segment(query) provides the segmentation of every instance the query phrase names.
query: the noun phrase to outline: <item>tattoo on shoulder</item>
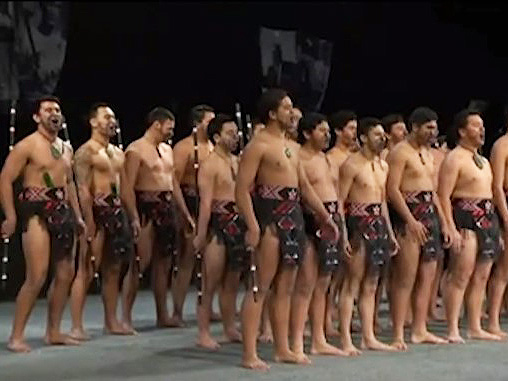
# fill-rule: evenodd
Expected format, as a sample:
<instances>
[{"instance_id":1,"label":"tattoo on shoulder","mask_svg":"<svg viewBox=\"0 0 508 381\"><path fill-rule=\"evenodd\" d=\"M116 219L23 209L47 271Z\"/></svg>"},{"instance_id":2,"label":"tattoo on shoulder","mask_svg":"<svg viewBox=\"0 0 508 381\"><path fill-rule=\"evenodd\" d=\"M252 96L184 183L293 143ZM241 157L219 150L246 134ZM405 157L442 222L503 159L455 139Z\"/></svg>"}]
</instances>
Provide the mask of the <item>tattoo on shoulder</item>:
<instances>
[{"instance_id":1,"label":"tattoo on shoulder","mask_svg":"<svg viewBox=\"0 0 508 381\"><path fill-rule=\"evenodd\" d=\"M76 180L78 184L85 184L89 182L91 175L91 164L90 160L92 153L90 147L83 145L76 152L74 156L74 169Z\"/></svg>"}]
</instances>

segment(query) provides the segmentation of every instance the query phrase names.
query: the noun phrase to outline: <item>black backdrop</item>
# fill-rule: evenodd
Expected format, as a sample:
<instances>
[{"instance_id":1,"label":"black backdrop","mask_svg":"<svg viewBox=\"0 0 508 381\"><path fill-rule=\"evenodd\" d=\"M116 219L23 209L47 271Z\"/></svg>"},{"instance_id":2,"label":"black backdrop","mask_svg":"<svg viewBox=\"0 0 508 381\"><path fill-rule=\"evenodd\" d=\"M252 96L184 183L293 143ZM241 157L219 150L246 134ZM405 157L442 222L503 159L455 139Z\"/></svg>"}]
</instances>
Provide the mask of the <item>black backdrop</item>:
<instances>
[{"instance_id":1,"label":"black backdrop","mask_svg":"<svg viewBox=\"0 0 508 381\"><path fill-rule=\"evenodd\" d=\"M401 3L258 3L183 4L161 3L71 3L71 9L67 53L56 95L60 97L69 123L72 143L76 148L90 136L83 117L91 103L97 101L110 101L122 124L124 143L128 143L142 134L144 117L154 105L165 105L177 114L176 141L189 132L186 122L188 109L197 103L209 103L220 111L233 112L234 102L240 101L245 112L253 113L260 90L261 71L258 35L260 26L281 29L299 30L334 42L331 73L322 111L328 113L343 107L353 108L360 116L371 115L380 117L389 112L401 112L407 115L415 106L426 105L435 109L440 116L440 129L445 132L454 113L474 98L489 100L491 106L486 118L487 136L487 152L503 123L502 108L506 100L507 76L507 58L504 27L506 12L502 5L464 5L454 1L445 4ZM16 134L18 140L33 130L28 105L23 105ZM11 287L12 295L22 280L22 261L17 237L11 251L16 257L16 280ZM1 139L3 158L7 151L7 127ZM5 106L1 121L7 122Z\"/></svg>"}]
</instances>

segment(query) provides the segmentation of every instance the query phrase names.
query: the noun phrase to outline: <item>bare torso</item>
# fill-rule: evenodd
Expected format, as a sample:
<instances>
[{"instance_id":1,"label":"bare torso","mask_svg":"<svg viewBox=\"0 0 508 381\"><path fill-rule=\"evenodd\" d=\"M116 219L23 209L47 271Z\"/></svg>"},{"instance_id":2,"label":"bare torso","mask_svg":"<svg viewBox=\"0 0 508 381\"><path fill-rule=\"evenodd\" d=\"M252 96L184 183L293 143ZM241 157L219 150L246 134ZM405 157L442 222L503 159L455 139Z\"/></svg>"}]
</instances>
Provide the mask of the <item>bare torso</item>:
<instances>
[{"instance_id":1,"label":"bare torso","mask_svg":"<svg viewBox=\"0 0 508 381\"><path fill-rule=\"evenodd\" d=\"M311 154L307 151L302 149L300 152L300 158L308 180L320 199L324 202L333 201L337 201L338 168L328 161L324 153Z\"/></svg>"},{"instance_id":2,"label":"bare torso","mask_svg":"<svg viewBox=\"0 0 508 381\"><path fill-rule=\"evenodd\" d=\"M406 163L403 171L400 185L400 189L402 192L425 191L430 191L434 190L434 177L435 173L434 160L433 156L427 148L420 147L418 151L410 145L406 140L400 143L392 150L391 155L393 155L392 160L402 160Z\"/></svg>"},{"instance_id":3,"label":"bare torso","mask_svg":"<svg viewBox=\"0 0 508 381\"><path fill-rule=\"evenodd\" d=\"M89 151L90 155L91 175L91 185L90 192L92 195L101 194L110 194L112 191L112 185L116 186L119 191L120 183L120 172L124 163L125 157L123 152L117 147L111 144L108 145L107 149L100 143L91 139L85 143L86 147Z\"/></svg>"},{"instance_id":4,"label":"bare torso","mask_svg":"<svg viewBox=\"0 0 508 381\"><path fill-rule=\"evenodd\" d=\"M327 156L332 164L338 168L340 168L340 167L348 157L350 154L350 150L346 151L341 149L337 147L334 147L327 152Z\"/></svg>"},{"instance_id":5,"label":"bare torso","mask_svg":"<svg viewBox=\"0 0 508 381\"><path fill-rule=\"evenodd\" d=\"M130 144L127 148L125 154L127 156L133 153L137 154L140 159L139 168L137 172L137 176L134 182L134 189L140 191L173 191L173 175L174 167L173 150L167 143L160 143L157 148L145 139L141 138Z\"/></svg>"},{"instance_id":6,"label":"bare torso","mask_svg":"<svg viewBox=\"0 0 508 381\"><path fill-rule=\"evenodd\" d=\"M447 154L458 163L459 168L458 175L454 189L452 193L452 198L475 198L488 199L492 198L492 174L491 167L487 159L482 156L483 168L481 169L476 166L473 160L473 153L459 146Z\"/></svg>"},{"instance_id":7,"label":"bare torso","mask_svg":"<svg viewBox=\"0 0 508 381\"><path fill-rule=\"evenodd\" d=\"M185 162L186 162L184 170L182 176L180 180L180 184L185 185L183 184L189 185L196 186L195 172L194 167L194 141L192 135L185 138L181 141L177 143L175 147L175 151L180 149L183 153L183 156L186 158ZM213 150L213 144L208 141L206 142L198 142L198 159L200 163L208 157Z\"/></svg>"},{"instance_id":8,"label":"bare torso","mask_svg":"<svg viewBox=\"0 0 508 381\"><path fill-rule=\"evenodd\" d=\"M350 170L354 173L353 177L353 181L347 197L347 201L361 203L380 203L385 201L385 188L388 170L388 166L386 162L378 159L371 161L364 157L361 151L350 155L346 162Z\"/></svg>"},{"instance_id":9,"label":"bare torso","mask_svg":"<svg viewBox=\"0 0 508 381\"><path fill-rule=\"evenodd\" d=\"M207 158L206 164L209 168L213 168L215 172L213 191L213 195L212 198L216 200L222 200L235 201L235 193L236 175L238 171L238 158L232 154L230 157L231 161L230 161L214 152Z\"/></svg>"}]
</instances>

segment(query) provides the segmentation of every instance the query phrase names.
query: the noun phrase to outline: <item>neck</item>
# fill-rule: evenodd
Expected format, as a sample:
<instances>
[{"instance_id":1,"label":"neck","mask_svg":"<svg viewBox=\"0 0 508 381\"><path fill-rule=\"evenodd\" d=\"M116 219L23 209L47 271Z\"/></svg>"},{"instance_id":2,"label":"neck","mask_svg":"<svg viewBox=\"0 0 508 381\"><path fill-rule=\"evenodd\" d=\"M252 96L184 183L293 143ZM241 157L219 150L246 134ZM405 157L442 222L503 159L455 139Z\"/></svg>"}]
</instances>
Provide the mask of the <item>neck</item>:
<instances>
[{"instance_id":1,"label":"neck","mask_svg":"<svg viewBox=\"0 0 508 381\"><path fill-rule=\"evenodd\" d=\"M476 147L471 144L467 142L461 141L459 144L461 147L473 153L477 153L478 147Z\"/></svg>"},{"instance_id":2,"label":"neck","mask_svg":"<svg viewBox=\"0 0 508 381\"><path fill-rule=\"evenodd\" d=\"M101 134L96 131L92 131L92 134L91 138L106 147L109 145L109 140L110 140L108 136L104 135Z\"/></svg>"},{"instance_id":3,"label":"neck","mask_svg":"<svg viewBox=\"0 0 508 381\"><path fill-rule=\"evenodd\" d=\"M209 140L207 135L206 128L202 127L203 126L198 126L197 131L197 139L199 143L208 143Z\"/></svg>"},{"instance_id":4,"label":"neck","mask_svg":"<svg viewBox=\"0 0 508 381\"><path fill-rule=\"evenodd\" d=\"M278 136L282 138L284 138L285 134L285 132L280 125L280 124L272 122L270 122L266 125L265 130L265 131L272 135Z\"/></svg>"},{"instance_id":5,"label":"neck","mask_svg":"<svg viewBox=\"0 0 508 381\"><path fill-rule=\"evenodd\" d=\"M363 145L363 147L361 149L362 154L370 161L374 160L378 155L371 150L365 145Z\"/></svg>"},{"instance_id":6,"label":"neck","mask_svg":"<svg viewBox=\"0 0 508 381\"><path fill-rule=\"evenodd\" d=\"M346 152L350 151L350 148L342 141L343 140L337 139L335 146L338 149L344 152Z\"/></svg>"},{"instance_id":7,"label":"neck","mask_svg":"<svg viewBox=\"0 0 508 381\"><path fill-rule=\"evenodd\" d=\"M43 125L38 125L37 130L40 134L44 136L48 141L53 142L56 140L58 133L59 132L53 131L49 131L42 126Z\"/></svg>"},{"instance_id":8,"label":"neck","mask_svg":"<svg viewBox=\"0 0 508 381\"><path fill-rule=\"evenodd\" d=\"M422 147L423 145L418 142L415 135L414 134L410 134L407 138L408 143L413 146L413 147L418 148Z\"/></svg>"},{"instance_id":9,"label":"neck","mask_svg":"<svg viewBox=\"0 0 508 381\"><path fill-rule=\"evenodd\" d=\"M318 154L322 151L320 147L317 147L310 142L306 142L302 147L305 151L313 155Z\"/></svg>"},{"instance_id":10,"label":"neck","mask_svg":"<svg viewBox=\"0 0 508 381\"><path fill-rule=\"evenodd\" d=\"M214 148L214 149L219 156L225 156L229 158L231 156L231 152L226 148L222 145L220 144L216 144Z\"/></svg>"},{"instance_id":11,"label":"neck","mask_svg":"<svg viewBox=\"0 0 508 381\"><path fill-rule=\"evenodd\" d=\"M149 129L145 132L144 136L149 142L156 146L160 143L164 141L164 140L161 134L156 131L152 130L153 129Z\"/></svg>"}]
</instances>

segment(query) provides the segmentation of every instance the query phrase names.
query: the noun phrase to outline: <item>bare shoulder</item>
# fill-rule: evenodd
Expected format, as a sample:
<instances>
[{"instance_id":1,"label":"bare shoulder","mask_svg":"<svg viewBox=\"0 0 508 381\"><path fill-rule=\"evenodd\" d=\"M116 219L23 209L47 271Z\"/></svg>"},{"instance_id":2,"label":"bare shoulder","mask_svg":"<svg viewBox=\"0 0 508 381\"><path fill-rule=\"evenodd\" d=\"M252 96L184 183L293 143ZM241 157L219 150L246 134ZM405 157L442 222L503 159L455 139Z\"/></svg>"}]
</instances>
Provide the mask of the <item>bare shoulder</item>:
<instances>
[{"instance_id":1,"label":"bare shoulder","mask_svg":"<svg viewBox=\"0 0 508 381\"><path fill-rule=\"evenodd\" d=\"M34 133L32 133L14 145L14 149L19 152L24 153L29 153L33 151L33 146L37 141L37 135Z\"/></svg>"},{"instance_id":2,"label":"bare shoulder","mask_svg":"<svg viewBox=\"0 0 508 381\"><path fill-rule=\"evenodd\" d=\"M129 152L135 151L139 151L141 144L142 146L141 138L130 143L125 150L126 155Z\"/></svg>"},{"instance_id":3,"label":"bare shoulder","mask_svg":"<svg viewBox=\"0 0 508 381\"><path fill-rule=\"evenodd\" d=\"M158 147L162 154L164 155L168 155L172 156L173 154L173 148L168 143L164 142L161 142Z\"/></svg>"},{"instance_id":4,"label":"bare shoulder","mask_svg":"<svg viewBox=\"0 0 508 381\"><path fill-rule=\"evenodd\" d=\"M445 166L448 168L459 167L460 163L464 156L463 152L459 148L455 148L447 153L443 161L443 166Z\"/></svg>"},{"instance_id":5,"label":"bare shoulder","mask_svg":"<svg viewBox=\"0 0 508 381\"><path fill-rule=\"evenodd\" d=\"M493 154L495 152L496 154L506 156L508 153L508 134L507 136L506 134L501 137L497 139L493 145L492 150Z\"/></svg>"},{"instance_id":6,"label":"bare shoulder","mask_svg":"<svg viewBox=\"0 0 508 381\"><path fill-rule=\"evenodd\" d=\"M383 171L388 172L389 168L388 162L386 160L380 159L380 165Z\"/></svg>"},{"instance_id":7,"label":"bare shoulder","mask_svg":"<svg viewBox=\"0 0 508 381\"><path fill-rule=\"evenodd\" d=\"M209 155L206 158L200 162L200 171L205 171L208 173L210 173L216 170L216 168L220 167L221 163L218 159L218 156L213 152Z\"/></svg>"},{"instance_id":8,"label":"bare shoulder","mask_svg":"<svg viewBox=\"0 0 508 381\"><path fill-rule=\"evenodd\" d=\"M245 146L244 151L244 155L246 154L259 153L263 153L268 146L269 146L269 142L263 131L261 131Z\"/></svg>"},{"instance_id":9,"label":"bare shoulder","mask_svg":"<svg viewBox=\"0 0 508 381\"><path fill-rule=\"evenodd\" d=\"M91 155L92 155L96 152L95 151L90 143L90 141L87 141L79 147L76 151L74 155L74 159L77 161L81 160L85 160L89 159Z\"/></svg>"},{"instance_id":10,"label":"bare shoulder","mask_svg":"<svg viewBox=\"0 0 508 381\"><path fill-rule=\"evenodd\" d=\"M345 161L343 163L340 168L341 173L348 174L353 174L357 171L359 166L360 154L358 153L354 153L350 155L349 155Z\"/></svg>"},{"instance_id":11,"label":"bare shoulder","mask_svg":"<svg viewBox=\"0 0 508 381\"><path fill-rule=\"evenodd\" d=\"M175 146L174 149L175 152L180 152L192 149L193 143L193 141L192 136L188 136L178 142Z\"/></svg>"}]
</instances>

